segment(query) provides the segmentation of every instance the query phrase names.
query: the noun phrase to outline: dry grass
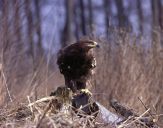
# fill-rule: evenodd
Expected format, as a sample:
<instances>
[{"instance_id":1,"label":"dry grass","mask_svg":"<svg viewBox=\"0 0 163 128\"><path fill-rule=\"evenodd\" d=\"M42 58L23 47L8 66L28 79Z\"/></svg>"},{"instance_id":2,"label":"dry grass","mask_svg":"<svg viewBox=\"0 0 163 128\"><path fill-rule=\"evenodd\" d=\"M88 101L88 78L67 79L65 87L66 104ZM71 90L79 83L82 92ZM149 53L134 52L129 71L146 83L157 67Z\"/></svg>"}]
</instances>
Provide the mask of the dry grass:
<instances>
[{"instance_id":1,"label":"dry grass","mask_svg":"<svg viewBox=\"0 0 163 128\"><path fill-rule=\"evenodd\" d=\"M109 100L112 98L116 98L121 102L129 106L138 112L142 113L147 110L145 108L142 104L138 98L140 98L146 106L147 108L151 108L154 113L163 113L163 54L163 48L161 45L161 38L159 33L156 33L156 37L152 42L151 39L143 37L138 38L131 35L122 31L120 34L116 34L114 40L106 41L101 40L103 48L97 52L97 69L94 80L94 91L96 99L109 108ZM163 120L160 116L160 121Z\"/></svg>"},{"instance_id":2,"label":"dry grass","mask_svg":"<svg viewBox=\"0 0 163 128\"><path fill-rule=\"evenodd\" d=\"M92 89L95 99L105 106L110 109L109 102L111 98L115 98L134 109L139 113L143 113L146 109L138 99L138 96L142 100L146 107L151 109L151 112L159 114L163 114L163 48L161 45L161 38L159 33L157 33L153 41L150 41L151 39L143 37L138 38L125 32L121 31L122 32L113 32L111 37L108 41L104 39L94 38L101 43L101 49L97 50L96 54L97 60L97 66L96 73L92 79ZM3 54L6 60L4 63L1 59L1 67L0 94L0 102L4 107L7 102L8 104L12 98L14 104L16 101L26 101L26 97L28 96L34 101L41 97L49 95L51 91L55 89L56 87L64 84L63 78L60 74L55 64L56 60L56 56L51 56L50 60L54 60L46 63L45 59L36 60L37 67L35 71L33 71L33 65L30 57L25 55L25 51L20 53L24 55L19 56L19 54L14 53L13 50L8 50L6 54ZM158 123L162 124L163 117L159 115L159 119ZM25 124L30 124L30 126L36 126L32 122L28 123L28 119ZM13 123L10 119L6 124ZM17 59L18 55L20 58L13 61L16 56ZM12 46L8 49L12 49L15 47ZM8 93L6 87L8 87L9 91ZM12 96L9 99L9 93Z\"/></svg>"},{"instance_id":3,"label":"dry grass","mask_svg":"<svg viewBox=\"0 0 163 128\"><path fill-rule=\"evenodd\" d=\"M69 128L73 128L77 127L82 128L91 127L89 128L100 127L110 127L110 125L103 122L94 118L94 116L85 115L83 111L80 108L76 114L72 109L72 108L70 104L64 104L62 108L61 109L57 109L54 107L55 105L54 101L58 98L54 96L50 96L52 97L45 97L34 102L24 103L25 104L20 103L16 105L15 103L13 104L9 107L1 109L0 120L0 127L7 128L11 127L16 128L20 127L31 128L47 128L45 127L54 128L62 128L64 127ZM80 117L77 115L80 114Z\"/></svg>"}]
</instances>

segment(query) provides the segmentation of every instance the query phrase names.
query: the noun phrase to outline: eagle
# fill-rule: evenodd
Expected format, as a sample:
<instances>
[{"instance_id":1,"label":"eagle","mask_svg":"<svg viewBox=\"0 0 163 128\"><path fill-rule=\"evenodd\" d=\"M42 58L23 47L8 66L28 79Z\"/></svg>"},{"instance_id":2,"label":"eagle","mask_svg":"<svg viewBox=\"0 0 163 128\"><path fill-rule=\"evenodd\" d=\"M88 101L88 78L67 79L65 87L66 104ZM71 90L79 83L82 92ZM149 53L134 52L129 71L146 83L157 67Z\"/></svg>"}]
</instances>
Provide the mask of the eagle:
<instances>
[{"instance_id":1,"label":"eagle","mask_svg":"<svg viewBox=\"0 0 163 128\"><path fill-rule=\"evenodd\" d=\"M86 88L86 86L87 82L92 74L93 70L96 66L96 61L95 56L93 50L93 48L98 48L99 46L100 45L96 42L92 40L81 40L69 45L63 48L58 52L57 62L58 68L59 66L60 73L64 75L65 83L65 85L69 88L74 92L78 91L76 90L81 90Z\"/></svg>"}]
</instances>

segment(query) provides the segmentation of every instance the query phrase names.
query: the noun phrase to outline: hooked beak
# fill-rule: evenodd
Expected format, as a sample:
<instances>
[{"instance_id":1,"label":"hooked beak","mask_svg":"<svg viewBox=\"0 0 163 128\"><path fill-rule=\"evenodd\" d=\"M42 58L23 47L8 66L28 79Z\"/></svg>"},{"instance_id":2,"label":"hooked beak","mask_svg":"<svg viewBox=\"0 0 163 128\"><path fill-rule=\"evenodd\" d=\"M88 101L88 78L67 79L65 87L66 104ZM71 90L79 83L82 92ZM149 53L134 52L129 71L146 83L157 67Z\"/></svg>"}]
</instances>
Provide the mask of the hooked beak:
<instances>
[{"instance_id":1,"label":"hooked beak","mask_svg":"<svg viewBox=\"0 0 163 128\"><path fill-rule=\"evenodd\" d=\"M100 48L100 45L98 44L95 46L98 48Z\"/></svg>"},{"instance_id":2,"label":"hooked beak","mask_svg":"<svg viewBox=\"0 0 163 128\"><path fill-rule=\"evenodd\" d=\"M94 42L96 48L100 48L100 45L96 42Z\"/></svg>"},{"instance_id":3,"label":"hooked beak","mask_svg":"<svg viewBox=\"0 0 163 128\"><path fill-rule=\"evenodd\" d=\"M92 48L96 48L94 47L99 48L100 48L100 46L97 42L93 41L94 44L88 45Z\"/></svg>"}]
</instances>

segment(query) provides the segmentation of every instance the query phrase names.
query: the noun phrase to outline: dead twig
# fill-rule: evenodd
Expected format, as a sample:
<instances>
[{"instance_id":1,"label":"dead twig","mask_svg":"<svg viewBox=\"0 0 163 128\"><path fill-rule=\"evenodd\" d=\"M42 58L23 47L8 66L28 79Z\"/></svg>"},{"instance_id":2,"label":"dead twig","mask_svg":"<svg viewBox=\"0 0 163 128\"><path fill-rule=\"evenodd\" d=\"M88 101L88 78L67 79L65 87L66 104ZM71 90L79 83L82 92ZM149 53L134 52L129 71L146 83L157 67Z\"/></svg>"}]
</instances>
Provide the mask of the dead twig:
<instances>
[{"instance_id":1,"label":"dead twig","mask_svg":"<svg viewBox=\"0 0 163 128\"><path fill-rule=\"evenodd\" d=\"M125 127L130 126L137 121L141 119L140 118L144 116L144 115L150 111L150 109L148 109L148 110L143 113L143 114L138 117L135 117L135 120L131 121L130 123L126 124L128 122L122 123L122 124L118 126L118 128L122 128Z\"/></svg>"},{"instance_id":2,"label":"dead twig","mask_svg":"<svg viewBox=\"0 0 163 128\"><path fill-rule=\"evenodd\" d=\"M5 75L4 74L3 70L2 69L1 73L4 80L4 84L7 91L7 93L11 102L13 102L10 92L8 86Z\"/></svg>"},{"instance_id":3,"label":"dead twig","mask_svg":"<svg viewBox=\"0 0 163 128\"><path fill-rule=\"evenodd\" d=\"M52 100L50 101L49 102L45 108L44 112L41 117L36 126L36 128L39 128L41 123L49 109L50 109L52 102Z\"/></svg>"}]
</instances>

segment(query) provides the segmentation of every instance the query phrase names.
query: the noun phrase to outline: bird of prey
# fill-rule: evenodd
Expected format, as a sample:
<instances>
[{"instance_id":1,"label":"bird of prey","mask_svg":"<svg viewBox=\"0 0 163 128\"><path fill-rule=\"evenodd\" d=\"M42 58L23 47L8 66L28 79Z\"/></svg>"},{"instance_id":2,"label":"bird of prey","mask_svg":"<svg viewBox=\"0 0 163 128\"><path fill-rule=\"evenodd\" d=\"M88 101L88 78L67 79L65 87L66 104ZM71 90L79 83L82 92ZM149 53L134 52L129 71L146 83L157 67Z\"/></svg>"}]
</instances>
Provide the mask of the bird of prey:
<instances>
[{"instance_id":1,"label":"bird of prey","mask_svg":"<svg viewBox=\"0 0 163 128\"><path fill-rule=\"evenodd\" d=\"M92 74L93 69L96 67L96 62L95 57L93 52L93 48L99 47L98 43L94 41L90 40L80 40L75 43L65 47L59 51L57 61L61 74L63 74L65 79L65 85L69 88L74 92L75 92L78 90L84 89L86 88L86 84L88 80Z\"/></svg>"}]
</instances>

